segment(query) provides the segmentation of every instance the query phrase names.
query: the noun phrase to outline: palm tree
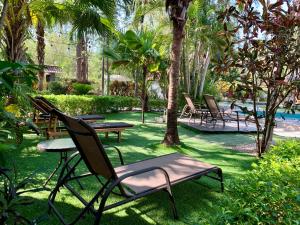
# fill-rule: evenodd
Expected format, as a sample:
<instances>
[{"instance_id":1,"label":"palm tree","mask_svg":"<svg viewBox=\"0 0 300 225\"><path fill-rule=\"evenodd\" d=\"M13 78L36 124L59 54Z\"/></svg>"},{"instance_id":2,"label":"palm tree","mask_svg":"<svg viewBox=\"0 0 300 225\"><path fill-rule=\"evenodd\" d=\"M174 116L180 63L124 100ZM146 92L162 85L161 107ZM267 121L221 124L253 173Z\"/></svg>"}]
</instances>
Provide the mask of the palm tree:
<instances>
[{"instance_id":1,"label":"palm tree","mask_svg":"<svg viewBox=\"0 0 300 225\"><path fill-rule=\"evenodd\" d=\"M116 2L111 0L93 1L83 0L79 0L74 3L66 3L65 10L68 14L70 23L72 24L72 28L71 35L76 38L77 42L76 53L77 61L77 80L80 82L88 82L88 52L87 44L89 35L94 35L107 36L109 33L109 25L113 24L114 20L114 16L116 11Z\"/></svg>"},{"instance_id":2,"label":"palm tree","mask_svg":"<svg viewBox=\"0 0 300 225\"><path fill-rule=\"evenodd\" d=\"M179 82L180 62L181 50L182 46L182 42L184 35L184 28L187 18L187 11L191 0L166 0L166 9L173 24L173 37L171 53L170 57L171 63L169 70L169 83L168 94L167 117L167 127L165 135L163 142L167 145L175 145L180 143L179 138L177 126L177 99Z\"/></svg>"},{"instance_id":3,"label":"palm tree","mask_svg":"<svg viewBox=\"0 0 300 225\"><path fill-rule=\"evenodd\" d=\"M56 3L52 0L40 0L38 1L34 1L30 4L30 8L32 17L32 22L36 30L37 44L36 51L37 49L37 56L38 64L43 68L39 71L38 76L39 80L38 84L38 88L41 92L43 90L44 76L44 69L43 69L45 58L45 46L46 48L45 39L45 27L52 27L58 23L63 24L61 23L67 22L65 15L61 9L61 5Z\"/></svg>"},{"instance_id":4,"label":"palm tree","mask_svg":"<svg viewBox=\"0 0 300 225\"><path fill-rule=\"evenodd\" d=\"M144 124L144 113L147 109L148 96L146 87L147 79L147 75L152 72L158 71L160 66L163 62L162 57L159 52L155 47L155 37L154 32L144 31L136 34L133 30L129 30L124 34L120 33L117 35L117 39L116 43L114 43L112 48L106 48L103 54L113 60L113 67L124 66L132 68L142 70L141 85L141 91L142 113L142 121Z\"/></svg>"},{"instance_id":5,"label":"palm tree","mask_svg":"<svg viewBox=\"0 0 300 225\"><path fill-rule=\"evenodd\" d=\"M0 20L0 31L1 33L2 29L4 23L4 19L6 16L8 5L8 0L4 0L2 6L2 8Z\"/></svg>"},{"instance_id":6,"label":"palm tree","mask_svg":"<svg viewBox=\"0 0 300 225\"><path fill-rule=\"evenodd\" d=\"M27 29L31 24L29 5L26 0L9 0L8 2L6 14L4 18L4 35L2 39L1 38L2 44L1 46L5 55L5 59L12 62L25 61L25 48L24 43L27 38Z\"/></svg>"}]
</instances>

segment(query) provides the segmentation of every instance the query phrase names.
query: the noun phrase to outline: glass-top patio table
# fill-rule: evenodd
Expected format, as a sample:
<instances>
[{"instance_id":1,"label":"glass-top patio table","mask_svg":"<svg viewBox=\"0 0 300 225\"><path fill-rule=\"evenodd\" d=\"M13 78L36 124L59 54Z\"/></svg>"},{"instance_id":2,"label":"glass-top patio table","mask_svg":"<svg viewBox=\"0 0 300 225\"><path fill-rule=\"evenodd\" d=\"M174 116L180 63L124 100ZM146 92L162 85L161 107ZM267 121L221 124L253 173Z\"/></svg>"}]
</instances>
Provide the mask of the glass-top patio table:
<instances>
[{"instance_id":1,"label":"glass-top patio table","mask_svg":"<svg viewBox=\"0 0 300 225\"><path fill-rule=\"evenodd\" d=\"M52 172L43 185L44 189L48 183L60 167L63 163L67 161L68 157L68 153L76 150L76 147L74 143L71 138L61 138L59 139L55 139L43 141L39 143L38 142L37 149L41 152L51 152L60 153L60 157L57 165L53 172ZM78 184L82 187L80 183L78 180Z\"/></svg>"}]
</instances>

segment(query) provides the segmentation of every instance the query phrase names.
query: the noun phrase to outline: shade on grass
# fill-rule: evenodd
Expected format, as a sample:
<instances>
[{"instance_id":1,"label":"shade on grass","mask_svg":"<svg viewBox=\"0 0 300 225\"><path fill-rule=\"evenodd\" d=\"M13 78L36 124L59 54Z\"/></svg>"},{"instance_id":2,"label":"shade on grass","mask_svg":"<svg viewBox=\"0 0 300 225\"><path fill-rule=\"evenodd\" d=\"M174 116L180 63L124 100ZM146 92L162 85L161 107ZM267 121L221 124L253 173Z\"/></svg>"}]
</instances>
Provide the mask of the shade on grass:
<instances>
[{"instance_id":1,"label":"shade on grass","mask_svg":"<svg viewBox=\"0 0 300 225\"><path fill-rule=\"evenodd\" d=\"M115 145L119 147L123 154L124 159L126 163L170 153L177 151L191 156L197 159L219 166L223 170L225 183L245 172L256 159L246 154L237 152L230 150L229 146L241 144L248 144L253 142L253 136L242 134L210 134L196 133L185 128L179 128L180 138L183 144L177 147L167 148L159 143L163 139L165 128L165 124L154 123L154 117L158 114L146 114L146 124L140 124L140 113L121 113L106 115L107 121L122 121L135 124L135 128L126 130L123 134L121 143L117 143L115 135L112 133L108 139L104 139L104 135L100 133L100 138L104 144ZM208 224L215 215L219 200L226 193L220 193L220 187L218 182L210 180L207 178L202 178L196 182L186 182L178 185L173 188L173 192L179 213L179 221L173 221L171 211L166 193L162 192L145 197L139 200L105 212L103 217L102 224L128 224L132 225L139 224ZM44 140L34 135L26 135L26 139L19 149L5 153L6 162L14 163L18 171L20 179L36 171L34 176L41 185L54 168L58 160L58 154L54 153L38 153L36 149L37 142ZM28 217L33 218L47 213L47 198L50 192L44 191L28 195L34 199L34 204L26 207L22 210ZM63 188L59 195L57 204L62 211L68 216L74 217L77 212L81 209L80 203L67 192ZM82 195L87 198L92 197L97 191L99 187L98 184L94 178L86 178L83 183L85 190L82 191ZM58 220L53 214L41 223L43 224L59 224ZM94 218L92 215L88 215L77 224L91 224ZM114 165L119 165L117 155L110 151L108 153ZM82 164L79 169L80 173L86 171L86 167ZM56 177L50 182L49 186L54 188ZM113 196L109 200L111 203L120 197ZM78 186L75 182L72 186L76 187Z\"/></svg>"}]
</instances>

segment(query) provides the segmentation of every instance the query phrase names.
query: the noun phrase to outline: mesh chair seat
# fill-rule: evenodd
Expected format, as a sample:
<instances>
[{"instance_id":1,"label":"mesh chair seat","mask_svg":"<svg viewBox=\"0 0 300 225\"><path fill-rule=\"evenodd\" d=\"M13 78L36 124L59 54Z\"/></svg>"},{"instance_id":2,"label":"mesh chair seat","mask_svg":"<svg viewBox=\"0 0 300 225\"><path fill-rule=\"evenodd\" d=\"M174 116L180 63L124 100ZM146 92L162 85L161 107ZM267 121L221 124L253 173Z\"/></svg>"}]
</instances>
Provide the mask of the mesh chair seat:
<instances>
[{"instance_id":1,"label":"mesh chair seat","mask_svg":"<svg viewBox=\"0 0 300 225\"><path fill-rule=\"evenodd\" d=\"M194 159L190 157L177 153L174 153L150 159L141 161L135 163L122 166L114 168L118 177L134 171L140 170L151 167L160 167L164 169L168 173L170 180L171 185L178 183L182 181L191 179L195 176L196 177L203 173L207 174L210 171L216 170L217 167ZM139 193L153 189L159 189L165 187L166 181L164 174L157 170L152 171L131 177L130 177L122 181L123 186L124 185L134 192Z\"/></svg>"},{"instance_id":2,"label":"mesh chair seat","mask_svg":"<svg viewBox=\"0 0 300 225\"><path fill-rule=\"evenodd\" d=\"M105 119L105 117L101 115L93 114L84 115L86 114L82 115L75 116L75 118L76 118L84 120L101 120Z\"/></svg>"},{"instance_id":3,"label":"mesh chair seat","mask_svg":"<svg viewBox=\"0 0 300 225\"><path fill-rule=\"evenodd\" d=\"M101 128L105 129L114 128L129 128L134 126L134 125L123 122L109 122L107 123L94 123L90 124L92 128L97 129L101 129Z\"/></svg>"}]
</instances>

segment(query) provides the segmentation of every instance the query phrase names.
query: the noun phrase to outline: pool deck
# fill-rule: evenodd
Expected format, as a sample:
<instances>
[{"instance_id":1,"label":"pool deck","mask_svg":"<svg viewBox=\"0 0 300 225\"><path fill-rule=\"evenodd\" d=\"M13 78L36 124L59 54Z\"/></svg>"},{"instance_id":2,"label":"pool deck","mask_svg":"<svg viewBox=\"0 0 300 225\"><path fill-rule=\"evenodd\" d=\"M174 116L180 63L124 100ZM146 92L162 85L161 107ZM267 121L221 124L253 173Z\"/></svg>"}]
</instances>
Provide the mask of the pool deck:
<instances>
[{"instance_id":1,"label":"pool deck","mask_svg":"<svg viewBox=\"0 0 300 225\"><path fill-rule=\"evenodd\" d=\"M178 119L178 123L182 126L193 130L198 131L210 133L256 133L257 129L254 123L249 123L247 127L243 121L240 122L240 130L238 130L237 126L237 122L226 122L224 127L222 121L218 121L214 127L212 123L209 123L203 122L202 125L200 119L191 119L189 122L189 118L180 118L182 119Z\"/></svg>"},{"instance_id":2,"label":"pool deck","mask_svg":"<svg viewBox=\"0 0 300 225\"><path fill-rule=\"evenodd\" d=\"M188 118L179 118L178 123L182 126L192 130L209 133L257 133L256 125L253 123L248 123L247 127L243 121L240 122L240 129L238 132L237 123L235 122L226 122L224 127L222 121L218 121L214 128L213 123L204 123L206 122L201 123L200 119L193 119L189 120ZM274 134L282 137L291 138L300 138L300 120L279 120L275 123L278 125L274 128Z\"/></svg>"},{"instance_id":3,"label":"pool deck","mask_svg":"<svg viewBox=\"0 0 300 225\"><path fill-rule=\"evenodd\" d=\"M282 137L291 138L300 138L300 121L298 120L279 120L277 121L277 125L274 129L274 134Z\"/></svg>"}]
</instances>

